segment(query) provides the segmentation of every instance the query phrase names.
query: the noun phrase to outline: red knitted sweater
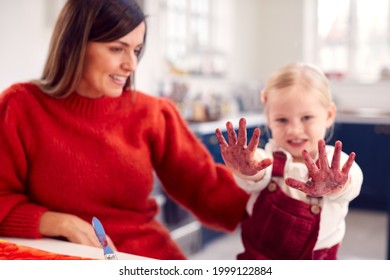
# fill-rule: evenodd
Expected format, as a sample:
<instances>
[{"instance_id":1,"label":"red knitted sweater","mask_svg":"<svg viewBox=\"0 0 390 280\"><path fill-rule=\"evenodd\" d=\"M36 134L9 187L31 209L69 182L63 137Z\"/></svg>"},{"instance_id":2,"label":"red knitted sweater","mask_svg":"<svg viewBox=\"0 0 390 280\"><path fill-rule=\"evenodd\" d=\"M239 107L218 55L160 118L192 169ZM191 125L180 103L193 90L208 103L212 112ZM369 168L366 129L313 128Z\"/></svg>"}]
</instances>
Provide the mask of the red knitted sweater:
<instances>
[{"instance_id":1,"label":"red knitted sweater","mask_svg":"<svg viewBox=\"0 0 390 280\"><path fill-rule=\"evenodd\" d=\"M166 192L175 200L194 213L201 222L215 229L233 230L244 216L247 194L237 187L231 174L223 165L215 164L208 151L188 128L186 123L170 101L138 92L125 92L118 98L87 99L75 93L61 99L49 97L31 83L14 84L0 96L0 235L29 238L41 238L38 227L41 215L47 210L73 214L89 222L95 215L102 221L108 234L113 240L119 251L160 259L177 259L186 258L170 238L167 230L154 219L158 211L157 205L151 194L153 187L153 170L155 170Z\"/></svg>"}]
</instances>

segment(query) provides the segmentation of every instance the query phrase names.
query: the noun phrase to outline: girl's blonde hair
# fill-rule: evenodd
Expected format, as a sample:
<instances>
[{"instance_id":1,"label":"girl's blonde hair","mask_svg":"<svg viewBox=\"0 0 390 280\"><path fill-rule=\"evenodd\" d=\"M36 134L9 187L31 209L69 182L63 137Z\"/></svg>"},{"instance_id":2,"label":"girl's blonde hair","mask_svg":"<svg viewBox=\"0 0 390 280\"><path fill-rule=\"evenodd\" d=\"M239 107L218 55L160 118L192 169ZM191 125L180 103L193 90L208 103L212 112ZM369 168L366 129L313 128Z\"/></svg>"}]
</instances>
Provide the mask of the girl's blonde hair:
<instances>
[{"instance_id":1,"label":"girl's blonde hair","mask_svg":"<svg viewBox=\"0 0 390 280\"><path fill-rule=\"evenodd\" d=\"M307 89L317 89L311 92L318 93L319 100L325 108L335 107L332 96L328 79L322 71L317 67L306 63L298 62L289 64L281 68L270 75L266 82L264 87L261 92L261 99L265 112L268 112L267 104L267 100L270 94L271 94L275 91L298 85L302 86ZM324 139L328 142L333 135L334 127L333 125L328 128ZM269 129L267 126L266 132L268 137L272 137Z\"/></svg>"},{"instance_id":2,"label":"girl's blonde hair","mask_svg":"<svg viewBox=\"0 0 390 280\"><path fill-rule=\"evenodd\" d=\"M266 111L267 109L267 100L269 96L274 90L278 90L290 87L291 86L301 85L302 86L309 89L316 89L319 94L319 99L326 109L333 103L329 83L327 78L322 71L318 68L312 65L298 62L286 65L273 73L267 80L263 89L261 93L261 100Z\"/></svg>"}]
</instances>

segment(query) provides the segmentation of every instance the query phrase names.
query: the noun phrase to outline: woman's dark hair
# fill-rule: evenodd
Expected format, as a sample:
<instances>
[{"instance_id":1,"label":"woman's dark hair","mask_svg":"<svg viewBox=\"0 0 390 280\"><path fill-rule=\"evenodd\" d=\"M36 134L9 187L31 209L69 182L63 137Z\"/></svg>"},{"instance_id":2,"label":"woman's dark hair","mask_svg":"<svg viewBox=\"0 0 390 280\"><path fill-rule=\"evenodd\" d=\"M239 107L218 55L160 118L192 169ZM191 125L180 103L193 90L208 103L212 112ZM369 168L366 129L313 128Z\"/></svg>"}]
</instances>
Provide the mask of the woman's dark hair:
<instances>
[{"instance_id":1,"label":"woman's dark hair","mask_svg":"<svg viewBox=\"0 0 390 280\"><path fill-rule=\"evenodd\" d=\"M68 0L61 12L56 23L52 37L48 56L41 79L33 82L47 94L58 97L63 97L71 93L79 82L81 78L86 50L88 41L101 42L109 42L114 41L124 36L136 28L140 23L145 22L145 16L143 12L134 0ZM126 83L124 89L128 90L133 86L134 78L134 72ZM146 38L146 31L145 33L144 42Z\"/></svg>"}]
</instances>

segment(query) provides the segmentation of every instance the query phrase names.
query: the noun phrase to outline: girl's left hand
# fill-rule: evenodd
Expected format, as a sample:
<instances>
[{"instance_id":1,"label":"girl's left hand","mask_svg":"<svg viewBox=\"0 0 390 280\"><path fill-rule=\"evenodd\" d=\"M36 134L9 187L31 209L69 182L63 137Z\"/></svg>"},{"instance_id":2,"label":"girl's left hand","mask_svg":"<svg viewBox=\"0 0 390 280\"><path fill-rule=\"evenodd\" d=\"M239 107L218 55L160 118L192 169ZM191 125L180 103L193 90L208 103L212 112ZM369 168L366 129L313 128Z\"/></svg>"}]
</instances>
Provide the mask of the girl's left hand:
<instances>
[{"instance_id":1,"label":"girl's left hand","mask_svg":"<svg viewBox=\"0 0 390 280\"><path fill-rule=\"evenodd\" d=\"M320 197L324 195L336 193L342 189L348 180L348 174L356 156L353 152L350 154L348 159L340 171L340 158L342 147L341 141L336 141L334 153L330 167L329 165L326 153L326 146L324 140L319 140L318 145L319 157L318 162L319 166L317 166L315 162L305 149L302 154L309 173L309 179L307 182L303 182L290 178L285 179L286 184L305 193L310 196L315 197Z\"/></svg>"}]
</instances>

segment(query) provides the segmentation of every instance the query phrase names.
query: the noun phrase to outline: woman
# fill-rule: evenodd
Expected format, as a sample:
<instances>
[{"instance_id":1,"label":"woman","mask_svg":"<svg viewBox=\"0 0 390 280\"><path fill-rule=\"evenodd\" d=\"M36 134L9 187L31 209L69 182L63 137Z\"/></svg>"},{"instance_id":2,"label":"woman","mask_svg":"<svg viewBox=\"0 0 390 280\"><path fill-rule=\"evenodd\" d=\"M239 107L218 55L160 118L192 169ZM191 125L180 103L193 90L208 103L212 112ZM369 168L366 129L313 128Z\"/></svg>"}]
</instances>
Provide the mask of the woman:
<instances>
[{"instance_id":1,"label":"woman","mask_svg":"<svg viewBox=\"0 0 390 280\"><path fill-rule=\"evenodd\" d=\"M90 223L93 216L97 216L102 222L116 249L125 252L160 259L185 259L184 254L169 236L169 232L155 219L159 208L151 194L153 186L153 171L157 174L166 191L173 199L192 212L200 221L213 228L223 230L232 230L237 226L244 214L248 195L237 187L231 174L225 167L214 163L210 154L189 129L173 104L168 100L151 96L134 90L132 85L137 64L145 46L146 30L145 16L133 0L109 0L89 1L69 0L65 5L56 24L46 65L41 79L33 82L14 84L0 96L0 203L0 235L29 238L53 237L64 238L72 242L95 246L100 246Z\"/></svg>"}]
</instances>

